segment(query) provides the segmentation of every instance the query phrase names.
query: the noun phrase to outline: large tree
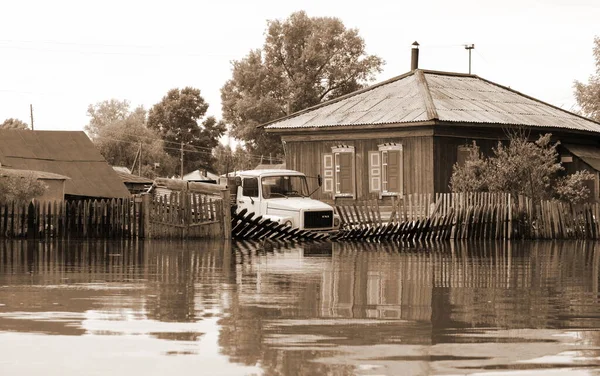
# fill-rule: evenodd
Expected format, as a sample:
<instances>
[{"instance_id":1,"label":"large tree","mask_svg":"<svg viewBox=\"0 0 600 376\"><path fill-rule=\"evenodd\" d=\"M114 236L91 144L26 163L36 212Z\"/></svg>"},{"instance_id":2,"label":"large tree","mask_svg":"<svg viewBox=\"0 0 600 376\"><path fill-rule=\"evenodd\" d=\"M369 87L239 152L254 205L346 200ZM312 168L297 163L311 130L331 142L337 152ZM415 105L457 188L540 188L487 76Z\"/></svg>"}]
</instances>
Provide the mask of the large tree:
<instances>
[{"instance_id":1,"label":"large tree","mask_svg":"<svg viewBox=\"0 0 600 376\"><path fill-rule=\"evenodd\" d=\"M593 54L595 59L596 73L590 76L587 85L576 80L574 84L575 91L575 95L577 102L580 107L583 114L597 121L600 121L600 38L597 36L594 40Z\"/></svg>"},{"instance_id":2,"label":"large tree","mask_svg":"<svg viewBox=\"0 0 600 376\"><path fill-rule=\"evenodd\" d=\"M14 118L9 118L4 121L4 122L0 124L0 129L29 129L29 125L26 123L18 119Z\"/></svg>"},{"instance_id":3,"label":"large tree","mask_svg":"<svg viewBox=\"0 0 600 376\"><path fill-rule=\"evenodd\" d=\"M250 152L257 154L281 153L282 147L278 138L264 134L264 130L257 126L322 102L357 90L375 78L375 73L380 72L383 61L379 57L366 54L364 41L358 34L358 29L347 29L339 19L328 17L308 17L305 12L301 11L293 14L284 21L276 20L267 21L266 39L262 49L252 50L245 58L233 62L232 77L221 89L223 117L232 127L232 135L244 141Z\"/></svg>"},{"instance_id":4,"label":"large tree","mask_svg":"<svg viewBox=\"0 0 600 376\"><path fill-rule=\"evenodd\" d=\"M129 101L125 100L110 99L93 104L95 105L89 104L86 115L90 117L89 123L84 128L88 134L93 139L103 127L119 122L123 121L132 116L132 113ZM142 107L138 107L133 112L141 116L146 117L146 112Z\"/></svg>"},{"instance_id":5,"label":"large tree","mask_svg":"<svg viewBox=\"0 0 600 376\"><path fill-rule=\"evenodd\" d=\"M166 176L174 174L176 169L176 160L165 152L163 141L158 133L146 127L146 110L140 106L131 111L129 107L129 102L112 99L89 106L87 115L91 117L90 122L86 128L96 146L110 165L117 166L122 166L135 169L134 173L140 173L144 176L151 178L158 176Z\"/></svg>"},{"instance_id":6,"label":"large tree","mask_svg":"<svg viewBox=\"0 0 600 376\"><path fill-rule=\"evenodd\" d=\"M218 140L224 133L226 129L225 124L221 121L217 121L214 117L210 116L203 119L209 106L200 94L200 90L190 87L186 87L182 89L172 89L163 97L161 101L153 106L148 113L148 127L157 131L166 142L166 151L178 159L180 155L180 147L182 143L185 152L184 159L184 173L201 168L212 170L214 160L212 149L218 144Z\"/></svg>"}]
</instances>

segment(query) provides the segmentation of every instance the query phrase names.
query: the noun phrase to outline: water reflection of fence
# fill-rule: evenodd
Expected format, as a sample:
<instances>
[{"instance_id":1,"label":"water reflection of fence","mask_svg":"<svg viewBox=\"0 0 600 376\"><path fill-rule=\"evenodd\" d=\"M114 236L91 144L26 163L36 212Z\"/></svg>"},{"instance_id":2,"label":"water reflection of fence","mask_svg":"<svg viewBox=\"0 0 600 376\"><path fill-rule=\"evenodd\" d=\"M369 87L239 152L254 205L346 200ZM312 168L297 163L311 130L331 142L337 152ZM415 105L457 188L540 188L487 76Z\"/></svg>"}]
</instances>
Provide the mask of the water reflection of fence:
<instances>
[{"instance_id":1,"label":"water reflection of fence","mask_svg":"<svg viewBox=\"0 0 600 376\"><path fill-rule=\"evenodd\" d=\"M357 202L351 205L336 205L336 211L342 222L342 230L336 237L337 239L412 240L484 239L510 239L514 238L535 239L600 239L600 224L598 220L600 213L600 204L574 205L556 201L542 201L534 205L529 198L522 196L515 197L505 193L449 193L447 194L414 194L408 195L399 200L393 200L386 206L379 204L375 201Z\"/></svg>"}]
</instances>

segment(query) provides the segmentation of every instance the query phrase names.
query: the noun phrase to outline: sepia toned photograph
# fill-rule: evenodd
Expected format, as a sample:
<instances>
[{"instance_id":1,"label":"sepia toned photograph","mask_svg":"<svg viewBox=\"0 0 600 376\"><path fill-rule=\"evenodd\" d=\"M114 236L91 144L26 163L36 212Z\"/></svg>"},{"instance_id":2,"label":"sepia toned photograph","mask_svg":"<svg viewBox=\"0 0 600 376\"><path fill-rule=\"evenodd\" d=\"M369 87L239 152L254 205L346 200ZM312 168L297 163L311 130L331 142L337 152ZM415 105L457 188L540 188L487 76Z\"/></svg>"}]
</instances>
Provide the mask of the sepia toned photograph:
<instances>
[{"instance_id":1,"label":"sepia toned photograph","mask_svg":"<svg viewBox=\"0 0 600 376\"><path fill-rule=\"evenodd\" d=\"M351 2L345 1L116 1L0 1L0 349L1 376L166 375L249 376L507 376L600 376L600 2L596 0L444 0Z\"/></svg>"}]
</instances>

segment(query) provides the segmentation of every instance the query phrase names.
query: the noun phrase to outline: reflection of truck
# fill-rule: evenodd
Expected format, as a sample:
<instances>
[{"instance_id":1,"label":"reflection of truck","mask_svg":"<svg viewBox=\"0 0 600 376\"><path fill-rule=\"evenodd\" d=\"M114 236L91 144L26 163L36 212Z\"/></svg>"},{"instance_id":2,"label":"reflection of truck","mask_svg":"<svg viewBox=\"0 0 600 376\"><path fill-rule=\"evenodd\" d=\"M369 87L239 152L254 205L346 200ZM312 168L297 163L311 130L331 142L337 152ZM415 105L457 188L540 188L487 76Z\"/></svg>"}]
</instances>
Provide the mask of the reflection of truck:
<instances>
[{"instance_id":1,"label":"reflection of truck","mask_svg":"<svg viewBox=\"0 0 600 376\"><path fill-rule=\"evenodd\" d=\"M338 216L334 214L333 207L323 202L310 198L311 192L309 192L306 177L303 173L291 170L269 169L265 170L252 170L237 172L234 179L229 178L229 184L232 194L232 202L236 207L237 212L245 209L270 220L304 230L329 231L338 229L340 221Z\"/></svg>"}]
</instances>

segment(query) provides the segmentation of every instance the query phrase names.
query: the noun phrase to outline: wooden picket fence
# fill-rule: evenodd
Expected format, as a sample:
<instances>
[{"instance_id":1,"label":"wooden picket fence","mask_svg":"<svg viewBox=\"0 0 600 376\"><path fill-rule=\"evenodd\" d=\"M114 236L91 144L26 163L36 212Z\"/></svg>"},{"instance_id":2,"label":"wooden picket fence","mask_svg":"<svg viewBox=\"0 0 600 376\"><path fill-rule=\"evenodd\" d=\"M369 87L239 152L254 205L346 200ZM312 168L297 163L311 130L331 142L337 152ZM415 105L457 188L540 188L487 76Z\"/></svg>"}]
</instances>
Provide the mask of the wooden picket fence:
<instances>
[{"instance_id":1,"label":"wooden picket fence","mask_svg":"<svg viewBox=\"0 0 600 376\"><path fill-rule=\"evenodd\" d=\"M24 237L36 239L42 239L51 237L60 238L72 237L77 238L133 238L144 237L144 232L141 211L141 203L133 199L114 199L110 200L94 200L69 202L55 201L20 203L13 202L0 206L0 238L7 238Z\"/></svg>"},{"instance_id":2,"label":"wooden picket fence","mask_svg":"<svg viewBox=\"0 0 600 376\"><path fill-rule=\"evenodd\" d=\"M228 203L225 207L221 197L213 195L187 191L181 192L171 192L167 195L163 195L154 197L150 206L150 219L149 224L151 228L150 232L154 238L187 238L216 237L225 231L225 221L231 221L225 217L225 210L229 210Z\"/></svg>"},{"instance_id":3,"label":"wooden picket fence","mask_svg":"<svg viewBox=\"0 0 600 376\"><path fill-rule=\"evenodd\" d=\"M600 239L600 204L586 204L577 206L557 201L542 201L534 204L531 199L523 196L513 197L507 193L448 193L446 194L418 194L408 195L399 200L392 201L392 206L385 207L373 202L358 202L351 205L336 205L336 211L342 222L342 230L333 237L337 239L406 240L488 239Z\"/></svg>"},{"instance_id":4,"label":"wooden picket fence","mask_svg":"<svg viewBox=\"0 0 600 376\"><path fill-rule=\"evenodd\" d=\"M34 239L57 238L116 238L120 239L139 238L154 238L181 239L231 237L231 224L229 194L225 188L212 184L193 183L186 187L185 191L171 192L167 195L153 195L146 194L128 199L65 201L18 203L13 202L0 206L0 238L14 238L25 237Z\"/></svg>"}]
</instances>

